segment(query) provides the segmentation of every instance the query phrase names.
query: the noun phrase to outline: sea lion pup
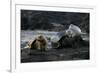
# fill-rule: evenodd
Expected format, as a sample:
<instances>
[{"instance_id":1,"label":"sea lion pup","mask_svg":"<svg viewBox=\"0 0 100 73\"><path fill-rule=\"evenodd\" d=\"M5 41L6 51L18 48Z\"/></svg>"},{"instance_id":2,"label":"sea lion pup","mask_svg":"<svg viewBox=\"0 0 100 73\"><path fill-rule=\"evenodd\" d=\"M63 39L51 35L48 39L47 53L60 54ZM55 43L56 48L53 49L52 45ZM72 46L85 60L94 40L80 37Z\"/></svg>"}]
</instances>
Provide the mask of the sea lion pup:
<instances>
[{"instance_id":1,"label":"sea lion pup","mask_svg":"<svg viewBox=\"0 0 100 73\"><path fill-rule=\"evenodd\" d=\"M29 43L30 49L45 50L46 50L47 46L47 42L46 38L42 35L38 36L30 45Z\"/></svg>"}]
</instances>

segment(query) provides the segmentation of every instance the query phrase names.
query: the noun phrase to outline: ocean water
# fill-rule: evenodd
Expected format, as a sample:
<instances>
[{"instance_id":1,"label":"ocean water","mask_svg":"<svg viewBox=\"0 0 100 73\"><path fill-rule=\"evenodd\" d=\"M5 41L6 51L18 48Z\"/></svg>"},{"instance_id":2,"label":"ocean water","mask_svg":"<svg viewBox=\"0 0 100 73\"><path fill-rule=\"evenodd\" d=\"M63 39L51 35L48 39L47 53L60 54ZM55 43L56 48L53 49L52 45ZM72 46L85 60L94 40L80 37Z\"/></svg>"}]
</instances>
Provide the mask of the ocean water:
<instances>
[{"instance_id":1,"label":"ocean water","mask_svg":"<svg viewBox=\"0 0 100 73\"><path fill-rule=\"evenodd\" d=\"M55 42L59 40L62 34L62 31L61 33L57 32L44 31L40 31L36 30L37 31L26 30L28 31L22 30L21 33L21 63L32 62L40 62L55 61L60 61L65 60L63 61L74 60L89 60L89 46L87 46L76 48L64 48L56 49L52 48L51 43L48 39L47 42L48 40L48 49L45 51L33 50L29 50L28 48L24 48L26 47L28 42L31 41L33 41L37 36L42 35L46 37L46 38L50 38L51 40L51 41ZM89 39L88 35L86 35L82 36L83 39L89 41ZM31 52L31 56L30 54Z\"/></svg>"}]
</instances>

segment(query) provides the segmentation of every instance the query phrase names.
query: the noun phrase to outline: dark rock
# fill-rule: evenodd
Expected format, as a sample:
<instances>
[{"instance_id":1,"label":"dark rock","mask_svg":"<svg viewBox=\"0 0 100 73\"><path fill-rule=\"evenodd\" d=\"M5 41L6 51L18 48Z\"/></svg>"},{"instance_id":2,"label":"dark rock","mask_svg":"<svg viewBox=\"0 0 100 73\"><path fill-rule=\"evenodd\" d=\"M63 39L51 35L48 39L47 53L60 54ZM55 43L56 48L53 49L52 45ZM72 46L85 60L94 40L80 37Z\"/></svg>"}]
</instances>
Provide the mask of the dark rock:
<instances>
[{"instance_id":1,"label":"dark rock","mask_svg":"<svg viewBox=\"0 0 100 73\"><path fill-rule=\"evenodd\" d=\"M69 37L66 35L64 35L64 37L63 35L59 41L60 45L59 48L75 48L83 46L88 46L89 42L84 41L81 36Z\"/></svg>"}]
</instances>

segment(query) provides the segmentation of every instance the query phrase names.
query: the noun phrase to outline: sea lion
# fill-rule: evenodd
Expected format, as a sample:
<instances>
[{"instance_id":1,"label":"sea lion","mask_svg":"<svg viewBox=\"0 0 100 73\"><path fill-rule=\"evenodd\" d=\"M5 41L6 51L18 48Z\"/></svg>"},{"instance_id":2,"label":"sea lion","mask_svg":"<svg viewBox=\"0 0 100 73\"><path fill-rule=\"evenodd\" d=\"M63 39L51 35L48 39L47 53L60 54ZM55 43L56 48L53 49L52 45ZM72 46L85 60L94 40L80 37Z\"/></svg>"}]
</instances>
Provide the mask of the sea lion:
<instances>
[{"instance_id":1,"label":"sea lion","mask_svg":"<svg viewBox=\"0 0 100 73\"><path fill-rule=\"evenodd\" d=\"M41 35L36 38L35 39L31 44L29 44L30 49L45 50L47 47L47 43L46 38L42 35Z\"/></svg>"}]
</instances>

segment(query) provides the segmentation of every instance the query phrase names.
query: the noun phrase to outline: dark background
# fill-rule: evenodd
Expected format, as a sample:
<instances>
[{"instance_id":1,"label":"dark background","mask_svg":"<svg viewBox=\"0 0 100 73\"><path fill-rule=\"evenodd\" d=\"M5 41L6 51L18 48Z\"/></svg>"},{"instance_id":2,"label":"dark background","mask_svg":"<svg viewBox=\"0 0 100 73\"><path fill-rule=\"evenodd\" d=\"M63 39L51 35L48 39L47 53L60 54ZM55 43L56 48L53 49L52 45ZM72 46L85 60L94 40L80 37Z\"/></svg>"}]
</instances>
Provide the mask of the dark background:
<instances>
[{"instance_id":1,"label":"dark background","mask_svg":"<svg viewBox=\"0 0 100 73\"><path fill-rule=\"evenodd\" d=\"M88 33L89 33L89 13L85 13L73 12L61 12L47 11L42 11L28 10L21 10L21 30L43 30L56 31L60 31L68 28L70 24L74 24L78 26L83 30L81 31L84 31ZM54 26L53 23L58 24L59 24L58 26Z\"/></svg>"}]
</instances>

